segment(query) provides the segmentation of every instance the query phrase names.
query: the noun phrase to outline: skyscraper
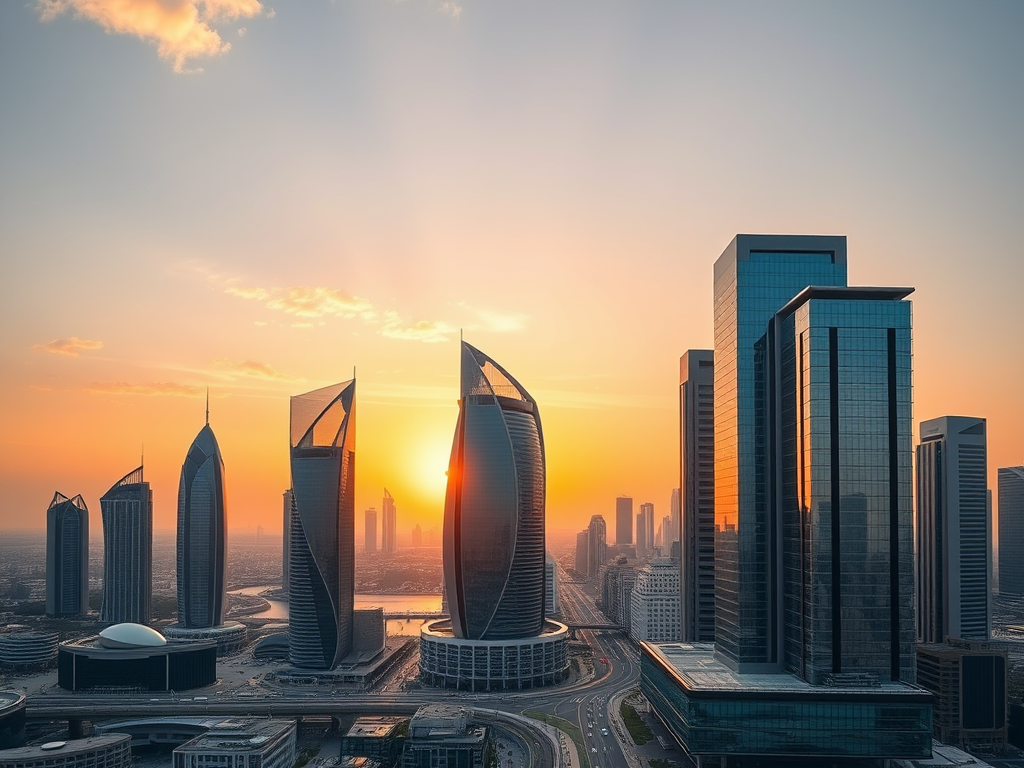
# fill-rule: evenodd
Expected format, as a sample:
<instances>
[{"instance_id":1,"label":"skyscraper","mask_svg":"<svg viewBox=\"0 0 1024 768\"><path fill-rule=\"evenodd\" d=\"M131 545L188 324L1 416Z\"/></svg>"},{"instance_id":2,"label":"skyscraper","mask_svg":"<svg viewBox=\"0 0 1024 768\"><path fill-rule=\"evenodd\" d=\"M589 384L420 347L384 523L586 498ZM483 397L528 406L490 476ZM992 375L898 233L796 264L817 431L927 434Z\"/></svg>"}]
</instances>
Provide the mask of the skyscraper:
<instances>
[{"instance_id":1,"label":"skyscraper","mask_svg":"<svg viewBox=\"0 0 1024 768\"><path fill-rule=\"evenodd\" d=\"M296 668L333 669L351 651L354 601L355 379L290 398L290 432L292 489L294 500L291 528L291 553L289 595L289 659Z\"/></svg>"},{"instance_id":2,"label":"skyscraper","mask_svg":"<svg viewBox=\"0 0 1024 768\"><path fill-rule=\"evenodd\" d=\"M946 416L921 422L917 461L917 636L919 643L943 643L947 636L968 640L989 640L991 633L990 594L991 526L988 516L987 492L986 419L955 416Z\"/></svg>"},{"instance_id":3,"label":"skyscraper","mask_svg":"<svg viewBox=\"0 0 1024 768\"><path fill-rule=\"evenodd\" d=\"M47 511L46 570L46 616L61 617L83 614L88 610L89 598L88 562L89 558L88 511L82 495L69 498L56 491Z\"/></svg>"},{"instance_id":4,"label":"skyscraper","mask_svg":"<svg viewBox=\"0 0 1024 768\"><path fill-rule=\"evenodd\" d=\"M681 534L682 639L687 641L715 642L715 587L714 376L714 352L710 350L688 350L680 359L679 411L680 419L680 480L682 511Z\"/></svg>"},{"instance_id":5,"label":"skyscraper","mask_svg":"<svg viewBox=\"0 0 1024 768\"><path fill-rule=\"evenodd\" d=\"M520 384L497 363L464 341L461 348L461 388L460 411L449 465L444 524L444 571L453 635L458 638L493 640L536 636L544 627L545 496L545 458L540 418L536 402Z\"/></svg>"},{"instance_id":6,"label":"skyscraper","mask_svg":"<svg viewBox=\"0 0 1024 768\"><path fill-rule=\"evenodd\" d=\"M224 464L217 440L209 424L207 414L207 422L191 444L182 467L179 485L177 529L177 609L179 625L186 630L222 626L227 606L226 587L226 498Z\"/></svg>"},{"instance_id":7,"label":"skyscraper","mask_svg":"<svg viewBox=\"0 0 1024 768\"><path fill-rule=\"evenodd\" d=\"M642 646L641 689L692 756L925 757L931 753L931 697L910 684L915 680L913 581L913 512L911 506L911 321L910 288L847 288L845 237L738 235L715 264L715 347L714 360L716 640L713 654L704 645Z\"/></svg>"},{"instance_id":8,"label":"skyscraper","mask_svg":"<svg viewBox=\"0 0 1024 768\"><path fill-rule=\"evenodd\" d=\"M1016 597L1024 597L1024 466L998 468L999 591L1001 596Z\"/></svg>"},{"instance_id":9,"label":"skyscraper","mask_svg":"<svg viewBox=\"0 0 1024 768\"><path fill-rule=\"evenodd\" d=\"M607 550L607 531L606 522L602 515L593 515L588 528L588 577L590 581L598 581L601 567L605 565L608 559Z\"/></svg>"},{"instance_id":10,"label":"skyscraper","mask_svg":"<svg viewBox=\"0 0 1024 768\"><path fill-rule=\"evenodd\" d=\"M637 517L637 528L636 532L637 544L637 556L648 556L652 554L655 543L655 538L654 534L655 528L655 516L653 503L644 503L640 505L640 511ZM641 524L643 527L643 531L641 535Z\"/></svg>"},{"instance_id":11,"label":"skyscraper","mask_svg":"<svg viewBox=\"0 0 1024 768\"><path fill-rule=\"evenodd\" d=\"M108 623L148 623L151 615L152 585L152 492L141 465L114 484L100 500L104 537L104 567L101 621Z\"/></svg>"},{"instance_id":12,"label":"skyscraper","mask_svg":"<svg viewBox=\"0 0 1024 768\"><path fill-rule=\"evenodd\" d=\"M673 541L680 539L682 511L681 488L674 488L671 493L670 504L670 526L667 532L665 544L666 552L670 550Z\"/></svg>"},{"instance_id":13,"label":"skyscraper","mask_svg":"<svg viewBox=\"0 0 1024 768\"><path fill-rule=\"evenodd\" d=\"M575 570L585 578L589 577L589 528L577 533L574 563Z\"/></svg>"},{"instance_id":14,"label":"skyscraper","mask_svg":"<svg viewBox=\"0 0 1024 768\"><path fill-rule=\"evenodd\" d=\"M364 511L364 550L368 553L375 553L377 550L377 510L372 507Z\"/></svg>"},{"instance_id":15,"label":"skyscraper","mask_svg":"<svg viewBox=\"0 0 1024 768\"><path fill-rule=\"evenodd\" d=\"M282 566L283 577L282 578L282 590L287 596L289 585L290 575L291 523L293 511L293 494L290 488L283 492L283 523Z\"/></svg>"},{"instance_id":16,"label":"skyscraper","mask_svg":"<svg viewBox=\"0 0 1024 768\"><path fill-rule=\"evenodd\" d=\"M394 554L397 550L397 511L393 497L385 487L384 492L382 510L382 552L385 554Z\"/></svg>"},{"instance_id":17,"label":"skyscraper","mask_svg":"<svg viewBox=\"0 0 1024 768\"><path fill-rule=\"evenodd\" d=\"M621 496L616 499L616 540L615 544L619 546L633 543L633 500L631 497Z\"/></svg>"},{"instance_id":18,"label":"skyscraper","mask_svg":"<svg viewBox=\"0 0 1024 768\"><path fill-rule=\"evenodd\" d=\"M411 534L411 545L414 547L419 547L423 546L423 533L420 525L416 524L413 528Z\"/></svg>"}]
</instances>

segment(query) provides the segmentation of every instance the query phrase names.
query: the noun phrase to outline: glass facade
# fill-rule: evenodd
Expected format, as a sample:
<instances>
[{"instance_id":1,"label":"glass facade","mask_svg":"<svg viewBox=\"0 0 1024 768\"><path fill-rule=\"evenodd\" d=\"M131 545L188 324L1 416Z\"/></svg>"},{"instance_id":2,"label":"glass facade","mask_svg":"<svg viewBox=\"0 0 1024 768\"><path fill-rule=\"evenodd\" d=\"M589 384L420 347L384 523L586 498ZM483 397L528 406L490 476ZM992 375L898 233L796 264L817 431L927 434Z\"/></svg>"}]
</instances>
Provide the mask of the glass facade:
<instances>
[{"instance_id":1,"label":"glass facade","mask_svg":"<svg viewBox=\"0 0 1024 768\"><path fill-rule=\"evenodd\" d=\"M355 380L291 397L291 457L292 503L290 532L289 595L289 659L295 667L333 670L352 649L354 596L355 522L354 480L355 418Z\"/></svg>"},{"instance_id":2,"label":"glass facade","mask_svg":"<svg viewBox=\"0 0 1024 768\"><path fill-rule=\"evenodd\" d=\"M206 628L223 624L227 605L226 590L226 500L224 464L215 435L207 422L193 442L183 463L179 485L177 531L177 597L178 623L185 628Z\"/></svg>"},{"instance_id":3,"label":"glass facade","mask_svg":"<svg viewBox=\"0 0 1024 768\"><path fill-rule=\"evenodd\" d=\"M764 379L757 376L756 350L774 314L808 285L846 286L846 237L738 235L715 264L714 300L715 548L716 648L721 658L738 668L757 668L778 663L776 587L773 574L777 547L767 515L764 469L767 445L762 408Z\"/></svg>"},{"instance_id":4,"label":"glass facade","mask_svg":"<svg viewBox=\"0 0 1024 768\"><path fill-rule=\"evenodd\" d=\"M774 320L767 346L768 368L774 368L766 410L773 416L768 425L769 439L777 446L767 471L776 475L768 505L769 517L781 519L784 664L787 670L814 684L824 684L832 674L867 674L886 680L914 681L915 655L911 432L911 304L903 299L907 289L853 289L807 290Z\"/></svg>"},{"instance_id":5,"label":"glass facade","mask_svg":"<svg viewBox=\"0 0 1024 768\"><path fill-rule=\"evenodd\" d=\"M535 636L541 631L544 622L545 500L545 462L541 426L536 402L503 368L471 345L463 343L460 412L449 466L444 525L444 562L445 584L454 635L459 638L493 640Z\"/></svg>"},{"instance_id":6,"label":"glass facade","mask_svg":"<svg viewBox=\"0 0 1024 768\"><path fill-rule=\"evenodd\" d=\"M838 689L804 686L790 675L751 675L759 681L739 689L729 672L714 673L708 648L704 661L694 664L693 677L677 672L669 658L660 651L673 646L652 646L641 644L641 689L662 719L691 755L836 757L885 758L927 758L931 756L932 719L931 695L909 686L898 686L899 690L866 687Z\"/></svg>"},{"instance_id":7,"label":"glass facade","mask_svg":"<svg viewBox=\"0 0 1024 768\"><path fill-rule=\"evenodd\" d=\"M149 483L144 481L142 465L118 481L100 500L104 539L103 597L100 618L105 623L134 623L147 624L151 616L152 584L152 493Z\"/></svg>"},{"instance_id":8,"label":"glass facade","mask_svg":"<svg viewBox=\"0 0 1024 768\"><path fill-rule=\"evenodd\" d=\"M56 491L47 511L46 584L46 614L52 617L71 616L85 613L88 609L88 510L81 494L71 499Z\"/></svg>"},{"instance_id":9,"label":"glass facade","mask_svg":"<svg viewBox=\"0 0 1024 768\"><path fill-rule=\"evenodd\" d=\"M1024 597L1024 466L998 468L999 581L999 589L1001 596Z\"/></svg>"}]
</instances>

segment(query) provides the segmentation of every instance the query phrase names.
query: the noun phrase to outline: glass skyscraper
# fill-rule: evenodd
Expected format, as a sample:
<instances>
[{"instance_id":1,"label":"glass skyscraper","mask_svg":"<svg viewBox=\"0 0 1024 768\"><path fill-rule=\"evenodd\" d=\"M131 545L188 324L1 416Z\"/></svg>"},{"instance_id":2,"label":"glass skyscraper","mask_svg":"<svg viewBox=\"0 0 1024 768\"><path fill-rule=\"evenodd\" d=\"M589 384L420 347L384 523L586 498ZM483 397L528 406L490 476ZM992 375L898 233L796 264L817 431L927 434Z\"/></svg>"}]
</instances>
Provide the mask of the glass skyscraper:
<instances>
[{"instance_id":1,"label":"glass skyscraper","mask_svg":"<svg viewBox=\"0 0 1024 768\"><path fill-rule=\"evenodd\" d=\"M631 497L621 496L616 498L616 539L615 543L617 546L633 544L633 500Z\"/></svg>"},{"instance_id":2,"label":"glass skyscraper","mask_svg":"<svg viewBox=\"0 0 1024 768\"><path fill-rule=\"evenodd\" d=\"M226 589L226 498L224 464L217 440L207 421L190 446L182 467L179 486L177 529L177 613L180 626L187 629L204 628L223 625L227 606Z\"/></svg>"},{"instance_id":3,"label":"glass skyscraper","mask_svg":"<svg viewBox=\"0 0 1024 768\"><path fill-rule=\"evenodd\" d=\"M457 638L475 640L499 640L539 636L544 626L545 510L545 459L541 423L536 402L522 386L497 363L464 341L461 347L461 386L460 409L449 466L444 521L444 575L453 635Z\"/></svg>"},{"instance_id":4,"label":"glass skyscraper","mask_svg":"<svg viewBox=\"0 0 1024 768\"><path fill-rule=\"evenodd\" d=\"M146 624L151 618L152 584L152 518L153 512L152 493L149 483L144 480L144 467L140 466L122 478L102 496L100 500L104 537L104 570L101 621L108 623L128 622Z\"/></svg>"},{"instance_id":5,"label":"glass skyscraper","mask_svg":"<svg viewBox=\"0 0 1024 768\"><path fill-rule=\"evenodd\" d=\"M88 610L89 584L88 564L89 560L89 532L87 507L81 495L69 498L56 491L47 511L46 578L46 616L61 617L83 614Z\"/></svg>"},{"instance_id":6,"label":"glass skyscraper","mask_svg":"<svg viewBox=\"0 0 1024 768\"><path fill-rule=\"evenodd\" d=\"M289 659L295 667L327 670L335 668L352 649L355 545L354 538L355 514L354 488L355 470L355 379L291 398L290 439L291 450L292 512L290 532L289 595Z\"/></svg>"},{"instance_id":7,"label":"glass skyscraper","mask_svg":"<svg viewBox=\"0 0 1024 768\"><path fill-rule=\"evenodd\" d=\"M1010 597L1024 597L1024 466L998 468L999 587L1000 595Z\"/></svg>"},{"instance_id":8,"label":"glass skyscraper","mask_svg":"<svg viewBox=\"0 0 1024 768\"><path fill-rule=\"evenodd\" d=\"M947 636L968 640L988 641L991 635L990 574L992 547L987 487L986 422L983 418L945 416L920 422L920 443L917 448L917 636L920 643L943 643Z\"/></svg>"}]
</instances>

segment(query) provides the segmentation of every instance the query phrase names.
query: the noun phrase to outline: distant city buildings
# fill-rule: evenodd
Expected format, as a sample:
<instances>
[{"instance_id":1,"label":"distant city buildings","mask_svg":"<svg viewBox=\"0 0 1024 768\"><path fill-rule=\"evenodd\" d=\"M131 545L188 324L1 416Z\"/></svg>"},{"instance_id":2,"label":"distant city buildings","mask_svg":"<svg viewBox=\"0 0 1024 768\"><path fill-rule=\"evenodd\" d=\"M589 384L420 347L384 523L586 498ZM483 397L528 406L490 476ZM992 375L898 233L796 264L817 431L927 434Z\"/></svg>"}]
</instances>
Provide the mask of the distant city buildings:
<instances>
[{"instance_id":1,"label":"distant city buildings","mask_svg":"<svg viewBox=\"0 0 1024 768\"><path fill-rule=\"evenodd\" d=\"M931 695L912 685L916 674L914 606L911 389L911 288L847 287L845 237L738 235L714 266L715 598L715 646L642 643L641 688L664 722L697 760L790 756L876 759L925 758L931 754Z\"/></svg>"},{"instance_id":2,"label":"distant city buildings","mask_svg":"<svg viewBox=\"0 0 1024 768\"><path fill-rule=\"evenodd\" d=\"M680 539L681 531L682 509L682 503L681 488L674 488L671 493L670 502L670 515L671 525L663 543L667 551L671 548L672 542Z\"/></svg>"},{"instance_id":3,"label":"distant city buildings","mask_svg":"<svg viewBox=\"0 0 1024 768\"><path fill-rule=\"evenodd\" d=\"M710 350L688 350L680 359L679 411L680 421L680 474L682 513L680 542L681 546L682 639L687 641L715 642L715 539L716 535L714 461L714 352Z\"/></svg>"},{"instance_id":4,"label":"distant city buildings","mask_svg":"<svg viewBox=\"0 0 1024 768\"><path fill-rule=\"evenodd\" d=\"M680 572L677 564L669 558L656 558L637 570L630 598L630 614L629 631L632 638L638 641L671 642L680 640L681 632L680 609Z\"/></svg>"},{"instance_id":5,"label":"distant city buildings","mask_svg":"<svg viewBox=\"0 0 1024 768\"><path fill-rule=\"evenodd\" d=\"M998 468L999 587L1000 595L1004 597L1024 597L1024 466Z\"/></svg>"},{"instance_id":6,"label":"distant city buildings","mask_svg":"<svg viewBox=\"0 0 1024 768\"><path fill-rule=\"evenodd\" d=\"M655 544L654 537L654 505L651 503L643 503L637 516L636 533L637 557L648 557L652 552Z\"/></svg>"},{"instance_id":7,"label":"distant city buildings","mask_svg":"<svg viewBox=\"0 0 1024 768\"><path fill-rule=\"evenodd\" d=\"M372 507L364 511L364 550L368 553L375 553L377 550L377 510Z\"/></svg>"},{"instance_id":8,"label":"distant city buildings","mask_svg":"<svg viewBox=\"0 0 1024 768\"><path fill-rule=\"evenodd\" d=\"M178 624L185 629L206 628L223 625L227 606L226 584L227 536L226 500L224 464L217 440L209 424L207 410L207 422L191 444L182 467L179 486L177 518L177 604Z\"/></svg>"},{"instance_id":9,"label":"distant city buildings","mask_svg":"<svg viewBox=\"0 0 1024 768\"><path fill-rule=\"evenodd\" d=\"M588 566L587 579L595 583L598 579L600 570L606 563L608 558L607 535L607 529L605 519L600 515L593 515L588 528L588 556L587 560Z\"/></svg>"},{"instance_id":10,"label":"distant city buildings","mask_svg":"<svg viewBox=\"0 0 1024 768\"><path fill-rule=\"evenodd\" d=\"M616 499L616 539L615 544L619 546L633 543L633 500L631 497L621 496Z\"/></svg>"},{"instance_id":11,"label":"distant city buildings","mask_svg":"<svg viewBox=\"0 0 1024 768\"><path fill-rule=\"evenodd\" d=\"M104 539L103 595L100 616L102 622L113 624L127 622L145 624L150 621L152 594L152 521L153 513L152 492L141 465L116 483L100 499Z\"/></svg>"},{"instance_id":12,"label":"distant city buildings","mask_svg":"<svg viewBox=\"0 0 1024 768\"><path fill-rule=\"evenodd\" d=\"M87 507L81 495L70 498L56 491L47 509L46 546L46 615L50 617L63 617L87 613L89 605L89 517Z\"/></svg>"},{"instance_id":13,"label":"distant city buildings","mask_svg":"<svg viewBox=\"0 0 1024 768\"><path fill-rule=\"evenodd\" d=\"M291 398L290 440L292 489L294 497L291 532L289 599L289 661L296 667L326 670L333 669L351 652L353 639L354 575L354 531L355 379Z\"/></svg>"},{"instance_id":14,"label":"distant city buildings","mask_svg":"<svg viewBox=\"0 0 1024 768\"><path fill-rule=\"evenodd\" d=\"M413 547L419 547L423 546L423 533L420 525L416 524L413 528L411 534L411 543Z\"/></svg>"},{"instance_id":15,"label":"distant city buildings","mask_svg":"<svg viewBox=\"0 0 1024 768\"><path fill-rule=\"evenodd\" d=\"M577 533L576 538L576 544L574 562L574 567L578 574L585 578L589 578L589 537L590 533L589 528Z\"/></svg>"},{"instance_id":16,"label":"distant city buildings","mask_svg":"<svg viewBox=\"0 0 1024 768\"><path fill-rule=\"evenodd\" d=\"M920 643L943 643L947 637L984 641L991 637L990 574L992 546L987 493L986 419L958 416L945 416L920 423L920 443L917 448L917 638Z\"/></svg>"},{"instance_id":17,"label":"distant city buildings","mask_svg":"<svg viewBox=\"0 0 1024 768\"><path fill-rule=\"evenodd\" d=\"M631 626L632 602L632 593L636 580L638 565L635 560L631 561L625 557L618 557L614 563L601 567L601 607L606 616L613 622L620 625L628 632Z\"/></svg>"},{"instance_id":18,"label":"distant city buildings","mask_svg":"<svg viewBox=\"0 0 1024 768\"><path fill-rule=\"evenodd\" d=\"M294 496L290 489L283 492L283 532L282 555L282 590L286 596L288 593L290 574L291 523L293 514Z\"/></svg>"},{"instance_id":19,"label":"distant city buildings","mask_svg":"<svg viewBox=\"0 0 1024 768\"><path fill-rule=\"evenodd\" d=\"M382 546L381 551L385 554L394 554L397 550L397 511L393 497L385 487L384 491L382 511Z\"/></svg>"}]
</instances>

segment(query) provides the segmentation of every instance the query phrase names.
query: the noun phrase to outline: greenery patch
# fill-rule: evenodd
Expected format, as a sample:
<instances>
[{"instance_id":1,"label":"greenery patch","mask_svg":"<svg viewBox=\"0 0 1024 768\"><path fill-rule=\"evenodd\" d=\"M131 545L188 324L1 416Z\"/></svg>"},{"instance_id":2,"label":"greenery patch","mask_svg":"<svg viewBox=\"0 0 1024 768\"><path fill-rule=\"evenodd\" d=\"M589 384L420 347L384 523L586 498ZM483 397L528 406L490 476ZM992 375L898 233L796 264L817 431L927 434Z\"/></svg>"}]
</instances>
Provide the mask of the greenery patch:
<instances>
[{"instance_id":1,"label":"greenery patch","mask_svg":"<svg viewBox=\"0 0 1024 768\"><path fill-rule=\"evenodd\" d=\"M620 714L632 739L637 746L642 746L653 739L654 735L650 729L643 721L633 707L624 701L620 704Z\"/></svg>"}]
</instances>

